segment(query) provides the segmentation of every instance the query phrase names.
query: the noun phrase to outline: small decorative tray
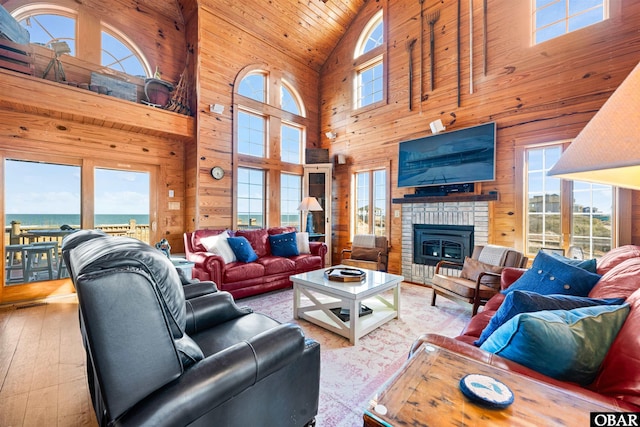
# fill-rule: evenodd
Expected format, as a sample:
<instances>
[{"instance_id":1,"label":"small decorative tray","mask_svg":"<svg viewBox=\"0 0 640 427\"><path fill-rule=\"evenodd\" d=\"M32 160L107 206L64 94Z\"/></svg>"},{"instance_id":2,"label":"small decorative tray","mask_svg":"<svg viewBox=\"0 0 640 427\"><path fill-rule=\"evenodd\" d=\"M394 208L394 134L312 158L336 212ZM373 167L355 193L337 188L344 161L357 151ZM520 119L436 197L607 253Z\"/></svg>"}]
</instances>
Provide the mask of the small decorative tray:
<instances>
[{"instance_id":1,"label":"small decorative tray","mask_svg":"<svg viewBox=\"0 0 640 427\"><path fill-rule=\"evenodd\" d=\"M475 402L491 408L505 408L514 402L514 395L510 388L503 383L489 376L478 374L469 374L461 379L459 385L463 394L470 399Z\"/></svg>"},{"instance_id":2,"label":"small decorative tray","mask_svg":"<svg viewBox=\"0 0 640 427\"><path fill-rule=\"evenodd\" d=\"M328 280L342 282L359 282L363 280L366 276L365 272L359 269L346 267L339 267L335 268L330 268L325 271L325 276Z\"/></svg>"}]
</instances>

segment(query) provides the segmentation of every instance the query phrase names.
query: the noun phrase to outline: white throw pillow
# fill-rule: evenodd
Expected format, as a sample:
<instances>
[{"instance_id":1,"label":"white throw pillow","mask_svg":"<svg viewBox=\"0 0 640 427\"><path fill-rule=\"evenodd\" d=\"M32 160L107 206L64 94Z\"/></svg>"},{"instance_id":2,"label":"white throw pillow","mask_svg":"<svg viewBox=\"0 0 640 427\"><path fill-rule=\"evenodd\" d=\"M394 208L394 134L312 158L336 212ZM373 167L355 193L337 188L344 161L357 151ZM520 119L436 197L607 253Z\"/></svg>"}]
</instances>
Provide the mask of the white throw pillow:
<instances>
[{"instance_id":1,"label":"white throw pillow","mask_svg":"<svg viewBox=\"0 0 640 427\"><path fill-rule=\"evenodd\" d=\"M307 232L297 232L296 235L296 241L298 250L300 254L307 254L311 253L310 249L309 240L309 233Z\"/></svg>"},{"instance_id":2,"label":"white throw pillow","mask_svg":"<svg viewBox=\"0 0 640 427\"><path fill-rule=\"evenodd\" d=\"M237 261L235 254L231 248L227 240L229 236L227 231L226 231L214 236L209 236L201 239L201 242L208 252L218 255L222 257L226 264Z\"/></svg>"}]
</instances>

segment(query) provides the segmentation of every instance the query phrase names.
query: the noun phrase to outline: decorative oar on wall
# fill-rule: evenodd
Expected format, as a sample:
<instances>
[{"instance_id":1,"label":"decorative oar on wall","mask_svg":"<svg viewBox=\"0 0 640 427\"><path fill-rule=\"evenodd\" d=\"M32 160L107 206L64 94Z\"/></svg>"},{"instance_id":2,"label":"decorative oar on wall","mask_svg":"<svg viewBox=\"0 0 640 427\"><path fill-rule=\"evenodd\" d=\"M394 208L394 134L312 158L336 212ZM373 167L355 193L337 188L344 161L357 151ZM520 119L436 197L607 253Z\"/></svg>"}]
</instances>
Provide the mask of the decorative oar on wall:
<instances>
[{"instance_id":1,"label":"decorative oar on wall","mask_svg":"<svg viewBox=\"0 0 640 427\"><path fill-rule=\"evenodd\" d=\"M412 111L412 102L413 94L412 96L413 80L413 49L417 39L413 39L406 42L406 47L408 54L408 99L409 111Z\"/></svg>"},{"instance_id":2,"label":"decorative oar on wall","mask_svg":"<svg viewBox=\"0 0 640 427\"><path fill-rule=\"evenodd\" d=\"M432 92L435 89L434 80L435 63L434 59L435 55L435 36L434 27L440 16L440 12L441 11L437 10L433 13L427 15L427 21L429 25L430 37L430 88Z\"/></svg>"},{"instance_id":3,"label":"decorative oar on wall","mask_svg":"<svg viewBox=\"0 0 640 427\"><path fill-rule=\"evenodd\" d=\"M424 35L424 0L418 0L420 7L420 38L419 36L420 42L420 70L419 74L420 82L420 113L422 113L422 104L424 100L423 75L423 66L424 50L423 46L424 42L423 43Z\"/></svg>"},{"instance_id":4,"label":"decorative oar on wall","mask_svg":"<svg viewBox=\"0 0 640 427\"><path fill-rule=\"evenodd\" d=\"M460 107L461 103L461 81L460 55L460 48L461 38L460 34L461 28L461 0L457 0L457 29L456 36L457 40L456 53L457 57L456 66L457 72L456 76L457 82L457 107Z\"/></svg>"}]
</instances>

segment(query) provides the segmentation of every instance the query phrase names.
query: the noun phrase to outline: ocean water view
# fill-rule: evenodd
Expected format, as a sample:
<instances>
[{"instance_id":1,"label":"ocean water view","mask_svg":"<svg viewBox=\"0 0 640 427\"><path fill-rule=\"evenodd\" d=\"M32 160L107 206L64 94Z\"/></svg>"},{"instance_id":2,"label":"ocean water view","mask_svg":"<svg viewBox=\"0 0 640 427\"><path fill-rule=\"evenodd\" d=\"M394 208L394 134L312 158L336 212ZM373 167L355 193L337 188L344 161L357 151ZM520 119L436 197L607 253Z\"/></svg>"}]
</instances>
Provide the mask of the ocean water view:
<instances>
[{"instance_id":1,"label":"ocean water view","mask_svg":"<svg viewBox=\"0 0 640 427\"><path fill-rule=\"evenodd\" d=\"M72 214L7 214L5 217L5 226L10 227L12 221L19 221L22 227L38 227L49 228L58 227L65 224L75 228L80 227L80 215ZM95 226L106 225L110 225L129 224L130 219L134 219L138 225L149 225L149 215L123 214L97 214L95 217Z\"/></svg>"}]
</instances>

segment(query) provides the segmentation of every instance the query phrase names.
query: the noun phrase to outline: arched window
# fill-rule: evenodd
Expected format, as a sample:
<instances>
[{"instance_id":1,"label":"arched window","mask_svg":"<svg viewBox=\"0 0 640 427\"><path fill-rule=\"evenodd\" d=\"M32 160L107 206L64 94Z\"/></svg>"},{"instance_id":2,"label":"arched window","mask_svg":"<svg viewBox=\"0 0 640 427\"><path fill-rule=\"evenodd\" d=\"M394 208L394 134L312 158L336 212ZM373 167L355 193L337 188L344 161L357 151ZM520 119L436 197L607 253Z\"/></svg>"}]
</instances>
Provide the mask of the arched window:
<instances>
[{"instance_id":1,"label":"arched window","mask_svg":"<svg viewBox=\"0 0 640 427\"><path fill-rule=\"evenodd\" d=\"M304 116L306 115L302 109L302 105L300 97L292 87L284 80L281 87L281 106L283 110L297 115Z\"/></svg>"},{"instance_id":2,"label":"arched window","mask_svg":"<svg viewBox=\"0 0 640 427\"><path fill-rule=\"evenodd\" d=\"M366 53L371 51L377 47L382 45L384 41L383 32L383 16L382 11L379 11L369 22L360 36L356 50L356 58Z\"/></svg>"},{"instance_id":3,"label":"arched window","mask_svg":"<svg viewBox=\"0 0 640 427\"><path fill-rule=\"evenodd\" d=\"M113 28L103 24L103 28L101 32L101 45L102 49L101 60L101 65L134 76L148 77L152 75L153 71L140 51L122 34Z\"/></svg>"},{"instance_id":4,"label":"arched window","mask_svg":"<svg viewBox=\"0 0 640 427\"><path fill-rule=\"evenodd\" d=\"M29 31L31 43L37 44L73 56L77 56L77 45L80 41L77 34L78 20L82 18L73 10L56 5L40 4L32 4L15 9L11 14L21 25ZM138 48L123 34L106 24L101 24L101 65L134 76L150 77L153 73L147 60ZM68 49L61 47L61 43L66 43ZM78 55L80 59L85 59Z\"/></svg>"},{"instance_id":5,"label":"arched window","mask_svg":"<svg viewBox=\"0 0 640 427\"><path fill-rule=\"evenodd\" d=\"M303 150L306 144L306 127L305 108L298 91L277 72L256 68L245 73L236 84L234 126L234 152L237 175L237 189L235 197L235 222L239 228L260 227L276 225L299 225L300 213L297 208L302 198ZM268 201L276 196L281 202L275 204ZM270 95L267 88L278 91ZM270 206L279 212L269 211Z\"/></svg>"},{"instance_id":6,"label":"arched window","mask_svg":"<svg viewBox=\"0 0 640 427\"><path fill-rule=\"evenodd\" d=\"M76 52L76 14L72 11L58 8L54 9L47 9L30 12L26 11L22 13L15 13L15 17L23 27L29 31L31 43L38 44L52 49L56 43L66 43L69 48L68 55L75 56Z\"/></svg>"},{"instance_id":7,"label":"arched window","mask_svg":"<svg viewBox=\"0 0 640 427\"><path fill-rule=\"evenodd\" d=\"M383 11L379 10L367 24L359 37L354 53L355 64L354 93L354 108L360 108L375 104L385 100L385 90L384 53L385 49Z\"/></svg>"},{"instance_id":8,"label":"arched window","mask_svg":"<svg viewBox=\"0 0 640 427\"><path fill-rule=\"evenodd\" d=\"M262 72L252 72L243 78L238 89L238 93L246 97L262 103L266 103L266 75Z\"/></svg>"}]
</instances>

